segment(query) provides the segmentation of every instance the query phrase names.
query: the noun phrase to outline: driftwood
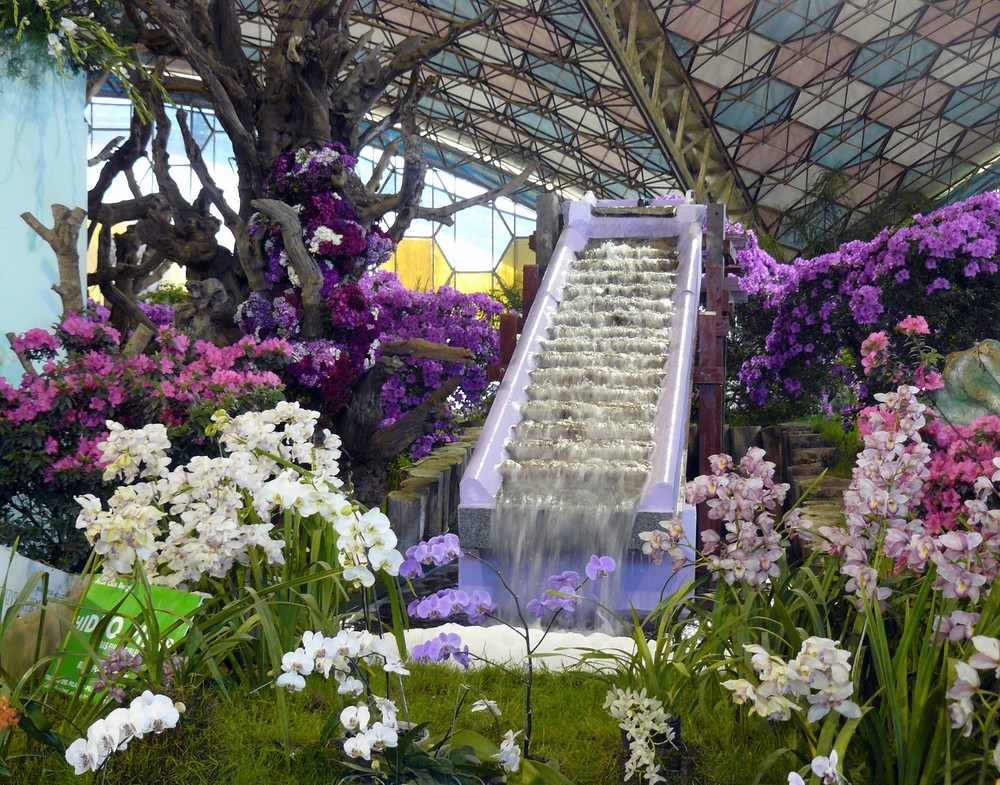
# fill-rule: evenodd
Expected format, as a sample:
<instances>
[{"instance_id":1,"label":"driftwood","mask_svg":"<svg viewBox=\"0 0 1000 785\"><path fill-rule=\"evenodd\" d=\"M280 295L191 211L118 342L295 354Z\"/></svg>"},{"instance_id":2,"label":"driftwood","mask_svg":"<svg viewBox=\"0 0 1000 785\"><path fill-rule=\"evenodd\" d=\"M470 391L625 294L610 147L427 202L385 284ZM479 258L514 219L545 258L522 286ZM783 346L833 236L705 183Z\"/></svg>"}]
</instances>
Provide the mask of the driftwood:
<instances>
[{"instance_id":1,"label":"driftwood","mask_svg":"<svg viewBox=\"0 0 1000 785\"><path fill-rule=\"evenodd\" d=\"M433 392L413 410L383 429L376 432L371 441L369 449L369 456L375 463L385 463L401 453L418 438L433 430L432 422L443 414L446 400L458 387L462 378L457 375L448 380Z\"/></svg>"},{"instance_id":2,"label":"driftwood","mask_svg":"<svg viewBox=\"0 0 1000 785\"><path fill-rule=\"evenodd\" d=\"M301 338L308 340L316 338L320 335L322 314L324 304L321 292L323 276L318 265L306 249L303 239L302 228L296 212L291 206L281 201L270 199L259 199L252 202L252 206L280 225L283 239L289 262L298 278L301 289L301 302L303 313L300 329Z\"/></svg>"},{"instance_id":3,"label":"driftwood","mask_svg":"<svg viewBox=\"0 0 1000 785\"><path fill-rule=\"evenodd\" d=\"M405 450L417 439L433 430L435 421L443 414L447 399L460 385L460 376L454 376L433 392L416 408L385 428L377 428L384 417L381 401L381 391L386 382L405 367L400 357L436 359L445 362L467 363L474 359L467 349L415 339L404 341L388 342L381 347L382 355L374 367L362 377L345 409L335 419L334 428L341 437L345 452L349 457L350 469L358 498L370 506L381 504L384 493L385 465Z\"/></svg>"},{"instance_id":4,"label":"driftwood","mask_svg":"<svg viewBox=\"0 0 1000 785\"><path fill-rule=\"evenodd\" d=\"M380 348L382 356L406 356L416 359L432 359L444 362L472 362L474 357L471 351L463 347L458 347L445 344L430 342L423 339L416 338L403 341L385 342Z\"/></svg>"},{"instance_id":5,"label":"driftwood","mask_svg":"<svg viewBox=\"0 0 1000 785\"><path fill-rule=\"evenodd\" d=\"M52 229L47 228L29 212L22 213L21 217L52 249L56 256L60 283L51 287L61 298L64 311L82 311L84 304L80 273L80 260L78 248L80 231L87 212L80 208L72 208L59 204L55 204L51 207L54 221Z\"/></svg>"},{"instance_id":6,"label":"driftwood","mask_svg":"<svg viewBox=\"0 0 1000 785\"><path fill-rule=\"evenodd\" d=\"M396 357L382 356L357 384L347 405L335 418L334 429L340 436L345 450L351 457L366 458L368 451L368 447L384 415L381 400L381 391L386 382L404 368L403 361Z\"/></svg>"},{"instance_id":7,"label":"driftwood","mask_svg":"<svg viewBox=\"0 0 1000 785\"><path fill-rule=\"evenodd\" d=\"M156 333L146 325L140 324L135 330L123 350L123 354L128 357L139 355L144 351Z\"/></svg>"}]
</instances>

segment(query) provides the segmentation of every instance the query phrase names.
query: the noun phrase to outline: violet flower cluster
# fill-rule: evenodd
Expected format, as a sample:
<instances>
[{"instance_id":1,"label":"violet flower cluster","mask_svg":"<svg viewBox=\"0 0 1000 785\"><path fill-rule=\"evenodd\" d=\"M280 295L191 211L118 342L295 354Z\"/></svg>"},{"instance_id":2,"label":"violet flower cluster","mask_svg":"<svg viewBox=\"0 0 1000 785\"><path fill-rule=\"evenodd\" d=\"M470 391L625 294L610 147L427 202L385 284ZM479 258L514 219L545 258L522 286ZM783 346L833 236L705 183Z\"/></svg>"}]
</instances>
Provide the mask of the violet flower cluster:
<instances>
[{"instance_id":1,"label":"violet flower cluster","mask_svg":"<svg viewBox=\"0 0 1000 785\"><path fill-rule=\"evenodd\" d=\"M526 610L538 619L543 618L548 611L557 614L561 612L572 613L576 610L582 597L581 590L588 582L608 577L617 567L615 560L609 556L592 555L584 570L585 578L581 580L579 573L573 570L564 571L547 579L548 588L540 597L531 599L526 605Z\"/></svg>"},{"instance_id":2,"label":"violet flower cluster","mask_svg":"<svg viewBox=\"0 0 1000 785\"><path fill-rule=\"evenodd\" d=\"M468 668L470 663L470 653L468 645L463 645L460 636L454 633L441 633L436 637L431 639L422 644L414 645L410 651L410 656L413 661L442 662L452 657L462 668Z\"/></svg>"},{"instance_id":3,"label":"violet flower cluster","mask_svg":"<svg viewBox=\"0 0 1000 785\"><path fill-rule=\"evenodd\" d=\"M406 367L383 387L384 427L422 403L431 392L457 373L461 378L462 399L472 406L481 401L487 388L486 366L497 359L498 333L490 321L503 307L482 294L466 295L444 286L436 292L418 293L405 289L393 273L372 272L392 255L393 239L376 227L359 225L357 211L336 185L353 172L355 161L340 144L291 151L277 158L266 181L270 195L294 205L303 228L303 240L324 275L321 291L330 314L320 338L298 344L301 316L300 283L289 263L280 227L258 215L252 222L251 235L263 244L270 291L253 293L237 310L241 330L258 338L278 337L290 339L297 347L284 373L293 394L332 416L346 404L359 377L378 360L380 347L384 342L417 338L469 349L474 356L471 364L405 359ZM455 439L456 430L450 409L433 424L436 431L420 438L412 449L412 458L424 457L434 445Z\"/></svg>"},{"instance_id":4,"label":"violet flower cluster","mask_svg":"<svg viewBox=\"0 0 1000 785\"><path fill-rule=\"evenodd\" d=\"M756 245L735 255L743 270L740 287L751 295L746 311L766 312L767 334L739 372L752 402L762 405L797 395L830 396L843 384L852 388L859 401L867 397L864 382L842 359L842 350L857 347L870 332L897 324L906 314L923 313L937 325L945 352L966 348L978 340L1000 333L1000 317L992 306L1000 292L997 258L1000 233L1000 194L985 193L915 218L910 225L884 230L870 242L852 241L834 252L785 266L770 259Z\"/></svg>"},{"instance_id":5,"label":"violet flower cluster","mask_svg":"<svg viewBox=\"0 0 1000 785\"><path fill-rule=\"evenodd\" d=\"M422 566L442 566L447 564L463 555L457 535L450 532L442 535L438 535L408 548L405 553L405 559L400 569L400 575L405 578L416 578L424 576Z\"/></svg>"},{"instance_id":6,"label":"violet flower cluster","mask_svg":"<svg viewBox=\"0 0 1000 785\"><path fill-rule=\"evenodd\" d=\"M367 293L372 306L378 313L379 339L383 342L416 338L468 349L474 361L467 363L443 363L435 360L404 358L405 368L383 386L382 401L385 417L383 424L388 425L423 402L431 392L453 376L459 375L464 405L473 407L485 398L489 385L486 374L486 367L497 360L499 349L499 332L492 319L504 310L502 306L484 293L466 294L450 287L442 287L430 292L416 292L405 288L395 274L379 270L360 280L360 285ZM444 417L435 422L435 432L420 438L410 452L414 460L424 456L436 445L457 439L458 432L450 406Z\"/></svg>"},{"instance_id":7,"label":"violet flower cluster","mask_svg":"<svg viewBox=\"0 0 1000 785\"><path fill-rule=\"evenodd\" d=\"M414 599L407 608L409 615L413 618L442 620L458 614L466 614L471 623L479 624L484 622L487 614L494 610L496 606L488 592L476 589L471 595L461 590L443 589L432 595ZM431 538L407 549L404 560L399 568L400 577L415 578L423 576L423 566L442 566L463 555L458 538L455 534L447 533Z\"/></svg>"},{"instance_id":8,"label":"violet flower cluster","mask_svg":"<svg viewBox=\"0 0 1000 785\"><path fill-rule=\"evenodd\" d=\"M105 658L101 660L97 675L94 681L94 689L98 691L104 689L113 700L119 704L123 703L126 697L126 688L118 681L128 674L138 674L144 660L138 651L129 651L125 646L120 646L111 650Z\"/></svg>"}]
</instances>

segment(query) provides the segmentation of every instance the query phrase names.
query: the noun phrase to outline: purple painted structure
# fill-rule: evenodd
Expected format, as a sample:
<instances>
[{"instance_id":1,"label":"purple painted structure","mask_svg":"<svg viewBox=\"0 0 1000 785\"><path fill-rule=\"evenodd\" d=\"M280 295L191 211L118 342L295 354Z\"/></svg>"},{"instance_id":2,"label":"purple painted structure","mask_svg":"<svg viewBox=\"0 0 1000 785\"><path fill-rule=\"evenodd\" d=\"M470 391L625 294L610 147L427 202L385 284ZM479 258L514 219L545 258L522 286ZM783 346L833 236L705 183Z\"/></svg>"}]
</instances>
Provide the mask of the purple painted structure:
<instances>
[{"instance_id":1,"label":"purple painted structure","mask_svg":"<svg viewBox=\"0 0 1000 785\"><path fill-rule=\"evenodd\" d=\"M570 202L564 206L565 226L554 251L478 443L460 485L459 532L464 548L490 549L489 521L502 481L497 469L505 457L505 447L518 420L535 360L562 296L567 274L578 253L592 240L677 238L678 262L669 354L658 400L651 470L636 506L630 555L626 559L620 608L652 609L665 589L677 588L692 577L690 569L675 576L667 563L656 568L638 552L638 533L656 528L659 521L681 514L689 542L696 540L694 509L680 509L684 470L693 363L702 272L702 240L705 206L677 203L675 217L653 216L594 216L592 208L637 207L633 201ZM463 590L497 586L493 575L469 558L460 564L460 585ZM507 558L495 550L480 552L502 571Z\"/></svg>"}]
</instances>

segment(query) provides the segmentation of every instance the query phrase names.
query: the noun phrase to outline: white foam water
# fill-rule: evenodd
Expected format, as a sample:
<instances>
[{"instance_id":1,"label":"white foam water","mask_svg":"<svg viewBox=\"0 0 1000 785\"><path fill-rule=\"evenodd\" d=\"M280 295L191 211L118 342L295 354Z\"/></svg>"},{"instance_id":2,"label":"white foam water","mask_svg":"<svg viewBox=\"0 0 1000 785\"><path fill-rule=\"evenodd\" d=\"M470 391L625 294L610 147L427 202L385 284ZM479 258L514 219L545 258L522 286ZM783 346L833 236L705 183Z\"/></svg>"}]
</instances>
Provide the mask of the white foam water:
<instances>
[{"instance_id":1,"label":"white foam water","mask_svg":"<svg viewBox=\"0 0 1000 785\"><path fill-rule=\"evenodd\" d=\"M515 427L500 472L503 480L491 526L491 551L512 554L507 580L524 602L545 592L547 577L571 569L582 571L591 555L612 555L620 564L632 530L634 508L649 471L656 406L670 345L676 253L659 247L610 242L585 250L573 264L548 334L534 363L519 424ZM583 626L601 622L592 611L599 605L613 606L620 591L614 577L600 581L585 591L597 604L579 607L573 617ZM499 598L501 615L513 617L512 602Z\"/></svg>"}]
</instances>

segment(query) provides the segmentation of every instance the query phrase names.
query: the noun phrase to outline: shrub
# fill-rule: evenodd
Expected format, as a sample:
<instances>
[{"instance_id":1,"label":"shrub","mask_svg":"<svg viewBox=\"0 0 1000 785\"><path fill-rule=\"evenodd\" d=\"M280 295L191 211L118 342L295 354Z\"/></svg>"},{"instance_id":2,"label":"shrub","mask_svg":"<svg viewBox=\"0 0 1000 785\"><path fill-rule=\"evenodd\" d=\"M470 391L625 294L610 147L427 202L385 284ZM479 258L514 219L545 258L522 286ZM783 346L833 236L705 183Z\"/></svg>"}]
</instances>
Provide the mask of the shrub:
<instances>
[{"instance_id":1,"label":"shrub","mask_svg":"<svg viewBox=\"0 0 1000 785\"><path fill-rule=\"evenodd\" d=\"M775 262L754 246L736 255L743 268L740 284L750 295L749 304L737 310L737 322L745 325L738 339L744 344L739 378L743 384L737 404L745 408L776 407L797 399L799 406L850 415L869 394L869 384L861 378L853 351L871 331L894 325L911 313L923 313L936 327L935 335L943 353L965 348L982 339L1000 334L1000 314L993 305L1000 294L997 239L1000 234L1000 194L986 193L913 219L912 224L885 230L869 242L851 241L836 251L786 266Z\"/></svg>"},{"instance_id":2,"label":"shrub","mask_svg":"<svg viewBox=\"0 0 1000 785\"><path fill-rule=\"evenodd\" d=\"M163 423L174 443L175 455L190 456L204 451L204 430L213 412L221 408L234 414L267 406L282 397L282 381L272 372L261 368L278 365L290 351L285 341L246 338L231 347L221 348L163 327L145 355L124 356L122 336L104 320L107 312L94 310L84 314L68 313L52 332L34 328L14 343L27 357L44 363L38 375L26 374L17 388L0 380L0 518L3 522L2 540L8 544L20 537L19 548L28 557L43 559L67 570L81 569L89 551L81 535L73 528L75 496L90 493L105 499L109 492L101 480L101 444L108 436L107 420L113 419L129 428Z\"/></svg>"},{"instance_id":3,"label":"shrub","mask_svg":"<svg viewBox=\"0 0 1000 785\"><path fill-rule=\"evenodd\" d=\"M304 243L323 273L322 293L327 306L321 337L307 341L300 340L301 305L299 280L289 264L280 226L258 216L250 233L263 243L270 291L253 293L238 309L241 330L258 338L279 337L292 341L292 360L282 373L291 395L320 410L329 420L344 407L361 375L373 367L383 342L416 338L468 348L476 355L474 365L444 364L431 360L403 359L407 367L383 387L384 426L397 420L453 375L461 373L463 405L471 406L482 400L486 387L486 366L497 358L498 336L491 319L504 309L484 294L467 295L445 286L434 292L414 292L404 288L395 274L374 269L388 258L393 246L391 238L377 226L362 226L357 212L336 184L353 173L355 161L340 144L290 151L277 159L268 178L269 196L295 205L302 225ZM435 423L438 432L421 438L411 451L413 457L422 457L436 444L451 439L454 428L450 413Z\"/></svg>"}]
</instances>

